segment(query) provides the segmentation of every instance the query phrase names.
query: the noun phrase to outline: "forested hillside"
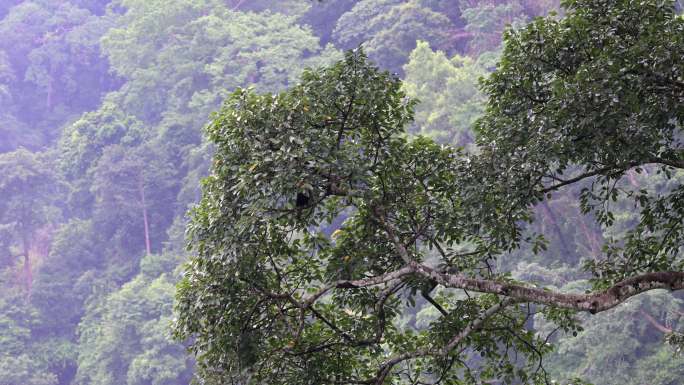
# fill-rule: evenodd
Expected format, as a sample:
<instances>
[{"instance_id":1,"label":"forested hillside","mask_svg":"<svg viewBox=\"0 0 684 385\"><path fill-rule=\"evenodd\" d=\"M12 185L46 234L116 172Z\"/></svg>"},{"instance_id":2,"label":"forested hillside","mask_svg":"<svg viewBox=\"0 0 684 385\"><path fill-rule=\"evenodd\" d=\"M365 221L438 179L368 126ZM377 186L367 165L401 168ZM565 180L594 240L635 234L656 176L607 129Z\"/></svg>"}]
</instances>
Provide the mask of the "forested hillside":
<instances>
[{"instance_id":1,"label":"forested hillside","mask_svg":"<svg viewBox=\"0 0 684 385\"><path fill-rule=\"evenodd\" d=\"M187 385L200 374L200 383L229 383L211 359L194 357L186 349L200 339L193 327L210 329L201 316L188 316L188 296L176 304L178 282L190 297L187 260L205 251L187 247L188 213L213 186L205 177L227 172L220 162L234 157L221 137L221 123L236 117L227 108L235 107L256 130L246 131L241 149L262 144L275 154L287 144L263 139L261 130L285 108L302 109L302 119L332 121L333 110L318 113L322 100L294 98L343 93L319 88L330 72L303 72L308 68L338 68L340 80L349 78L340 66L358 46L385 74L389 99L409 112L386 115L386 120L406 125L408 134L393 132L403 139L424 136L404 155L434 154L451 147L468 157L487 153L488 143L510 148L535 125L528 102L545 93L534 79L507 78L500 72L489 81L481 82L499 68L513 71L536 46L517 46L510 36L503 50L504 32L536 25L543 34L541 16L560 21L569 14L557 0L277 0L0 0L0 385ZM510 272L505 279L576 293L591 289L595 277L617 280L627 275L621 247L636 255L649 248L658 254L641 271L671 268L682 260L681 227L681 196L684 168L670 160L668 167L647 166L605 171L606 179L586 180L527 202L533 214L519 217L524 240L507 250L506 258L491 258L491 271ZM611 310L594 315L568 314L568 328L557 330L550 320L555 315L529 314L523 325L530 336L544 336L541 345L518 348L551 379L566 383L576 378L599 385L674 385L684 383L684 359L676 343L684 329L684 293L649 290ZM614 159L643 150L632 142L627 146L609 134L605 136L538 139L539 158L553 158L557 169L568 169L588 155L574 147L599 152L603 144L615 145ZM643 80L654 94L672 92L672 99L645 112L650 120L672 128L666 137L681 145L682 73L674 86L657 77ZM673 63L674 72L684 63L681 18L682 3L665 1L660 7L674 15L673 39L643 45L662 43L652 67ZM391 326L401 330L425 330L444 312L432 298L407 296L411 308ZM591 91L596 97L587 104L635 110L641 99L617 100L609 86ZM491 167L483 167L482 180L499 184L501 175L514 176L515 166L492 156ZM563 107L581 110L569 90L563 106L549 106L555 118L586 126L588 121L564 114ZM288 91L271 116L259 116L258 97ZM246 158L229 175L262 175L256 160ZM354 264L352 251L336 249L347 279L354 279ZM638 238L630 229L644 225L654 232L669 230L676 236ZM522 111L519 120L497 121L494 113L508 107ZM619 188L591 189L619 174ZM640 195L652 221L645 224L636 204ZM326 225L352 218L353 210L340 211ZM487 383L522 383L522 375L509 382L500 372ZM506 84L540 94L507 94ZM662 138L638 132L643 143L659 143ZM494 129L500 124L518 128L507 136ZM403 180L398 169L388 171L399 187ZM366 154L365 148L354 148L343 156ZM271 180L299 171L283 168ZM684 162L680 147L667 154ZM611 210L593 207L592 203L608 201ZM196 241L201 230L196 223L189 231ZM597 110L590 115L597 122L607 115ZM590 82L578 74L577 90ZM463 255L478 243L462 243ZM658 36L646 27L638 36ZM546 70L529 65L532 76ZM590 25L582 39L592 42ZM516 364L518 357L506 352L506 358ZM359 250L368 244L354 244L349 250ZM208 251L216 244L202 239ZM619 75L629 83L632 72ZM313 156L313 148L297 156ZM345 233L327 234L343 240Z\"/></svg>"}]
</instances>

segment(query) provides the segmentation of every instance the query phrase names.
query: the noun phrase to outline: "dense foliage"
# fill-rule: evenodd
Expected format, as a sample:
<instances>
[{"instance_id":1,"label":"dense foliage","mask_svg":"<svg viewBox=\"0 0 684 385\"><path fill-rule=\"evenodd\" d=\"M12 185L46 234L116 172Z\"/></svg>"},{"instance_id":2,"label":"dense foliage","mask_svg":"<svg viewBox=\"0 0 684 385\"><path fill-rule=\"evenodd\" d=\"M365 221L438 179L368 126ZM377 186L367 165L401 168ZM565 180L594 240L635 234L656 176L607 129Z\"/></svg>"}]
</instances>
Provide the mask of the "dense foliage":
<instances>
[{"instance_id":1,"label":"dense foliage","mask_svg":"<svg viewBox=\"0 0 684 385\"><path fill-rule=\"evenodd\" d=\"M567 3L569 15L562 20L538 19L520 30L507 32L501 60L483 88L487 98L484 115L476 122L478 138L475 154L469 155L422 137L407 141L402 133L413 118L413 102L403 93L399 80L371 66L361 51L347 54L345 60L323 70L305 72L299 85L276 95L237 90L206 130L216 149L212 171L203 186L203 196L190 225L190 243L197 252L179 286L179 338L192 338L202 375L235 383L302 384L365 383L476 383L483 381L548 383L541 361L549 351L546 335L531 331L525 321L534 313L557 328L576 333L581 328L568 310L601 313L644 291L661 288L676 290L684 288L681 258L683 212L678 171L684 167L680 129L684 123L681 88L684 24L671 7L632 3L616 4L576 1ZM533 220L533 206L550 198L552 193L591 177L593 181L579 196L581 212L592 214L609 230L616 220L610 202L635 201L636 224L608 242L604 253L587 262L593 273L592 290L583 295L543 289L510 280L507 270L493 268L495 261L508 259L511 251L523 248L532 254L547 247L544 237L524 226ZM663 175L666 186L655 191L620 183L628 170L645 168ZM419 298L439 312L423 325L401 325L401 317L414 311Z\"/></svg>"},{"instance_id":2,"label":"dense foliage","mask_svg":"<svg viewBox=\"0 0 684 385\"><path fill-rule=\"evenodd\" d=\"M226 383L227 377L262 376L274 383L324 383L354 376L372 379L388 354L436 346L505 296L467 294L415 274L399 279L394 290L332 288L301 312L278 296L295 277L316 287L403 268L406 263L377 219L378 201L410 257L430 267L513 284L526 281L559 293L607 288L626 277L662 270L681 270L681 204L682 36L681 2L568 1L562 10L556 0L340 0L336 1L194 0L4 0L0 6L0 385L146 384ZM463 354L399 362L387 371L387 383L402 367L431 380L455 359L443 381L481 377L507 384L510 378L543 378L540 353L549 379L581 378L599 384L678 384L684 376L682 348L682 295L650 290L611 310L592 316L517 304L498 313L460 342ZM186 211L198 202L190 229L194 252L185 250ZM304 325L298 340L287 327L302 314ZM367 55L342 54L361 45ZM479 88L478 78L497 72ZM172 312L179 283L178 314ZM174 318L177 334L190 340L173 340ZM385 307L370 309L380 296Z\"/></svg>"}]
</instances>

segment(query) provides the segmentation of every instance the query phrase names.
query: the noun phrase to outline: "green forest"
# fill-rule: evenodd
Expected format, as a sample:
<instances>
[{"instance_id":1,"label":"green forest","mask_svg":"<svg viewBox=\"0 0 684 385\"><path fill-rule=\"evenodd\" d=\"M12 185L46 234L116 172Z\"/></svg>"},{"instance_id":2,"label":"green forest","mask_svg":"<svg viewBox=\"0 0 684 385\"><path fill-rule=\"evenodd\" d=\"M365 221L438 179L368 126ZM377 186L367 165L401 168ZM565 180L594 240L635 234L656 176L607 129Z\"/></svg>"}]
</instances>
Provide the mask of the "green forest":
<instances>
[{"instance_id":1,"label":"green forest","mask_svg":"<svg viewBox=\"0 0 684 385\"><path fill-rule=\"evenodd\" d=\"M0 0L0 385L283 385L392 384L684 385L684 7L678 0Z\"/></svg>"}]
</instances>

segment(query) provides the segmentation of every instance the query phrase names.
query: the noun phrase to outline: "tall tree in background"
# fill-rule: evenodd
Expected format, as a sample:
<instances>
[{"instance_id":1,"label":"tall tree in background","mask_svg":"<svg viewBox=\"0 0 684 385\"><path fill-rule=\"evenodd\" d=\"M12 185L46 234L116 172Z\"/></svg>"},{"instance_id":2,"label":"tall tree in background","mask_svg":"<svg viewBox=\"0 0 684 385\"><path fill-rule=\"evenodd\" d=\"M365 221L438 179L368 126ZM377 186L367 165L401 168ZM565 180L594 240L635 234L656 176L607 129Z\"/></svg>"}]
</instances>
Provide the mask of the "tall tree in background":
<instances>
[{"instance_id":1,"label":"tall tree in background","mask_svg":"<svg viewBox=\"0 0 684 385\"><path fill-rule=\"evenodd\" d=\"M46 154L32 153L24 149L20 149L10 153L0 154L0 219L0 245L5 244L0 250L10 255L3 255L2 259L12 264L18 258L23 259L23 280L27 294L30 294L32 283L32 258L38 254L46 256L47 252L41 244L47 242L45 232L50 233L49 224L55 218L56 210L54 204L58 199L59 194L57 176L52 173L47 165L48 159Z\"/></svg>"},{"instance_id":2,"label":"tall tree in background","mask_svg":"<svg viewBox=\"0 0 684 385\"><path fill-rule=\"evenodd\" d=\"M300 85L278 95L258 95L249 91L237 91L207 130L217 149L211 176L205 180L203 200L195 211L190 231L197 255L178 288L178 337L191 338L202 372L245 383L306 384L417 382L446 383L494 381L543 384L549 381L541 360L551 350L544 336L533 333L525 324L533 311L567 332L581 329L572 312L601 313L620 305L629 298L654 289L684 290L684 205L680 169L684 169L682 148L684 49L684 21L675 15L673 3L566 1L566 19L538 19L524 29L507 32L501 63L484 88L489 99L483 118L477 123L479 151L471 156L422 138L410 141L401 136L412 117L413 105L401 91L399 81L371 66L359 52L325 70L307 72ZM533 220L532 207L567 186L592 177L593 184L581 193L582 208L607 228L615 224L612 201L637 203L638 222L586 266L594 275L587 293L579 294L537 287L528 282L516 282L492 265L529 242L532 252L545 248L545 239L525 231L524 224ZM633 168L637 173L647 168L668 178L665 191L633 190L621 183ZM434 307L436 316L421 327L399 327L399 317L410 312L419 298ZM321 230L343 214L348 217L331 235Z\"/></svg>"},{"instance_id":3,"label":"tall tree in background","mask_svg":"<svg viewBox=\"0 0 684 385\"><path fill-rule=\"evenodd\" d=\"M144 249L147 255L151 254L153 242L157 249L161 246L161 235L171 220L173 212L164 212L164 208L173 207L176 181L174 171L166 161L164 155L147 146L141 146L132 150L114 144L106 149L93 171L93 181L92 190L96 198L94 218L97 225L125 250L133 252L139 248ZM133 240L140 240L139 245L145 247L136 247Z\"/></svg>"}]
</instances>

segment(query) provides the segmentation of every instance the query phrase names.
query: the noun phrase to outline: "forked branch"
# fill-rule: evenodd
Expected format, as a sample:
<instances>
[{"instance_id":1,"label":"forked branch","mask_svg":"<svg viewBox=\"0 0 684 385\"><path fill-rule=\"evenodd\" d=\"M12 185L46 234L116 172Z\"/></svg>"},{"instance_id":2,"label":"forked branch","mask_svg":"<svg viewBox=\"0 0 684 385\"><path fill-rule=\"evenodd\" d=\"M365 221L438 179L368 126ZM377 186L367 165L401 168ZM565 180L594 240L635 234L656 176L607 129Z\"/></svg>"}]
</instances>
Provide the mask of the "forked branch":
<instances>
[{"instance_id":1,"label":"forked branch","mask_svg":"<svg viewBox=\"0 0 684 385\"><path fill-rule=\"evenodd\" d=\"M378 276L355 280L340 280L327 285L300 303L301 307L308 307L326 293L335 288L340 289L353 289L380 285L394 280L416 275L433 280L443 287L463 289L475 292L495 294L514 299L520 302L526 302L543 304L559 308L596 313L611 309L631 297L644 292L656 289L664 289L673 291L684 289L684 272L670 271L646 273L628 278L603 291L586 294L563 293L543 288L533 287L511 282L477 278L470 277L464 274L443 272L437 269L413 261L400 269Z\"/></svg>"}]
</instances>

